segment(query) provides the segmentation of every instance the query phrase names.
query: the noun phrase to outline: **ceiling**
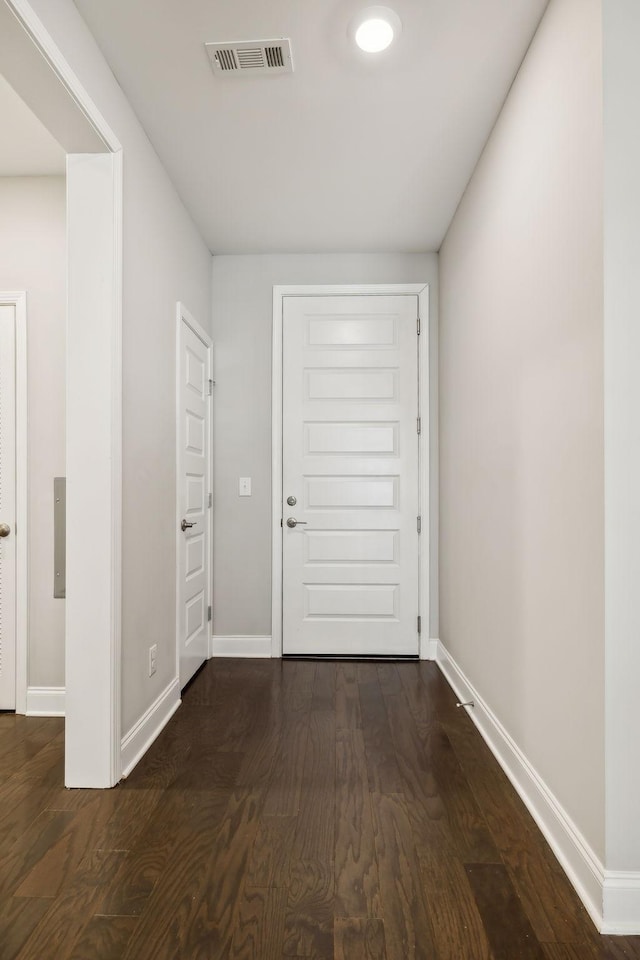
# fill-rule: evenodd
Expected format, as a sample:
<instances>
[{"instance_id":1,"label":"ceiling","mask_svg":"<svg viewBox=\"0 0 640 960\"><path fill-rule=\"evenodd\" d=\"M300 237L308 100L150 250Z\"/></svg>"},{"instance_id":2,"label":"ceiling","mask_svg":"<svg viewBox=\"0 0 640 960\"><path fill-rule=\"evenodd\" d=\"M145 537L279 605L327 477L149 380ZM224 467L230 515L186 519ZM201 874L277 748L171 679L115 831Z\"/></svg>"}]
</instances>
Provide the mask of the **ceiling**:
<instances>
[{"instance_id":1,"label":"ceiling","mask_svg":"<svg viewBox=\"0 0 640 960\"><path fill-rule=\"evenodd\" d=\"M11 134L0 137L0 177L23 176L64 175L66 158L65 152L3 77L0 74L0 113L5 131L11 131Z\"/></svg>"},{"instance_id":2,"label":"ceiling","mask_svg":"<svg viewBox=\"0 0 640 960\"><path fill-rule=\"evenodd\" d=\"M404 25L398 42L381 55L359 53L348 38L349 23L368 0L109 0L75 0L178 190L213 253L314 252L416 252L437 251L546 6L548 0L388 0ZM295 68L293 75L214 77L203 44L208 41L267 39L290 37Z\"/></svg>"}]
</instances>

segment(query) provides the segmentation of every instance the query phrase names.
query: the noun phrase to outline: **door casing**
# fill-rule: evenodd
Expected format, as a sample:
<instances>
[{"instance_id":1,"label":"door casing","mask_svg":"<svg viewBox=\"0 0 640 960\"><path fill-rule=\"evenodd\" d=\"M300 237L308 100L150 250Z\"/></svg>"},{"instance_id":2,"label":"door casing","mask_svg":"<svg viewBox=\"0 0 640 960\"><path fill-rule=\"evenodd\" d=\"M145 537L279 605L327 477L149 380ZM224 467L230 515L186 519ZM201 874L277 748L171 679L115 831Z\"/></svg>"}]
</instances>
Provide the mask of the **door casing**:
<instances>
[{"instance_id":1,"label":"door casing","mask_svg":"<svg viewBox=\"0 0 640 960\"><path fill-rule=\"evenodd\" d=\"M283 297L304 296L417 295L421 330L418 346L419 352L419 389L421 424L419 443L419 490L422 527L419 549L419 601L422 628L419 649L420 660L434 657L429 641L430 525L429 466L430 432L429 386L429 287L427 283L409 284L296 285L276 285L273 289L272 392L272 658L282 657L282 615L283 605L282 582L282 460L283 438L282 434L283 310Z\"/></svg>"}]
</instances>

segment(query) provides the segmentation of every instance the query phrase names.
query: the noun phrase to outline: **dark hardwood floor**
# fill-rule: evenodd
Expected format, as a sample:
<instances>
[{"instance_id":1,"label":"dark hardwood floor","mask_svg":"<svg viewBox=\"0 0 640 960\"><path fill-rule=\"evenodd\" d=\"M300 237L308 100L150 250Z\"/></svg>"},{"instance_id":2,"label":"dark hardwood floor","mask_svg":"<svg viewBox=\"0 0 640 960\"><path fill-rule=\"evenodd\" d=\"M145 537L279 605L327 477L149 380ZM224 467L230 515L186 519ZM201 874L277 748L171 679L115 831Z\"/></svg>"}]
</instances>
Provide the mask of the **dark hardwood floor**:
<instances>
[{"instance_id":1,"label":"dark hardwood floor","mask_svg":"<svg viewBox=\"0 0 640 960\"><path fill-rule=\"evenodd\" d=\"M0 960L283 960L290 957L387 960L640 960L640 938L600 938L536 827L434 664L213 660L187 689L182 707L129 779L111 791L66 791L63 787L63 721L0 715Z\"/></svg>"}]
</instances>

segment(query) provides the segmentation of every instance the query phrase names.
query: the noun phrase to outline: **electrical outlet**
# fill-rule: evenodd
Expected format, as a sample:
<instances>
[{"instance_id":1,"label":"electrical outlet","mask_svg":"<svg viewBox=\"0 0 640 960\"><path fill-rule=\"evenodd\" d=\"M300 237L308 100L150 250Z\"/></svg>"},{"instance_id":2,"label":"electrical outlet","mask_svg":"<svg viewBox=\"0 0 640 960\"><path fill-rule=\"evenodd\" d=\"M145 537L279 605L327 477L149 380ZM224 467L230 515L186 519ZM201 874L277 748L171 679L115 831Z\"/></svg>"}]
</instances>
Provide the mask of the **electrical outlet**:
<instances>
[{"instance_id":1,"label":"electrical outlet","mask_svg":"<svg viewBox=\"0 0 640 960\"><path fill-rule=\"evenodd\" d=\"M157 644L154 644L149 647L149 655L148 672L150 677L156 673L157 665Z\"/></svg>"}]
</instances>

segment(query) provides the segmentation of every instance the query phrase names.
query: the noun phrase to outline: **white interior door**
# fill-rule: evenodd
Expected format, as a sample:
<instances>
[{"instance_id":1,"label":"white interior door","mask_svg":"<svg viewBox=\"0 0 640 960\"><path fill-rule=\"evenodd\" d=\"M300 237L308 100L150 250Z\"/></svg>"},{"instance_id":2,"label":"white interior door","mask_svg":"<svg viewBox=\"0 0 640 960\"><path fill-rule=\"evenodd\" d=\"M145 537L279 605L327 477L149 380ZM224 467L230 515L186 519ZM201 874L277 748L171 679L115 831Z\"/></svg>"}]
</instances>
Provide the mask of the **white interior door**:
<instances>
[{"instance_id":1,"label":"white interior door","mask_svg":"<svg viewBox=\"0 0 640 960\"><path fill-rule=\"evenodd\" d=\"M185 310L180 309L179 324L178 444L178 645L180 686L184 686L208 656L210 608L210 567L211 413L211 341Z\"/></svg>"},{"instance_id":2,"label":"white interior door","mask_svg":"<svg viewBox=\"0 0 640 960\"><path fill-rule=\"evenodd\" d=\"M0 305L0 710L14 710L16 705L16 541L15 537L16 507L16 400L15 386L16 376L15 351L15 305Z\"/></svg>"},{"instance_id":3,"label":"white interior door","mask_svg":"<svg viewBox=\"0 0 640 960\"><path fill-rule=\"evenodd\" d=\"M285 296L283 307L283 653L350 656L385 655L418 655L419 569L418 516L419 510L417 297L412 295Z\"/></svg>"}]
</instances>

